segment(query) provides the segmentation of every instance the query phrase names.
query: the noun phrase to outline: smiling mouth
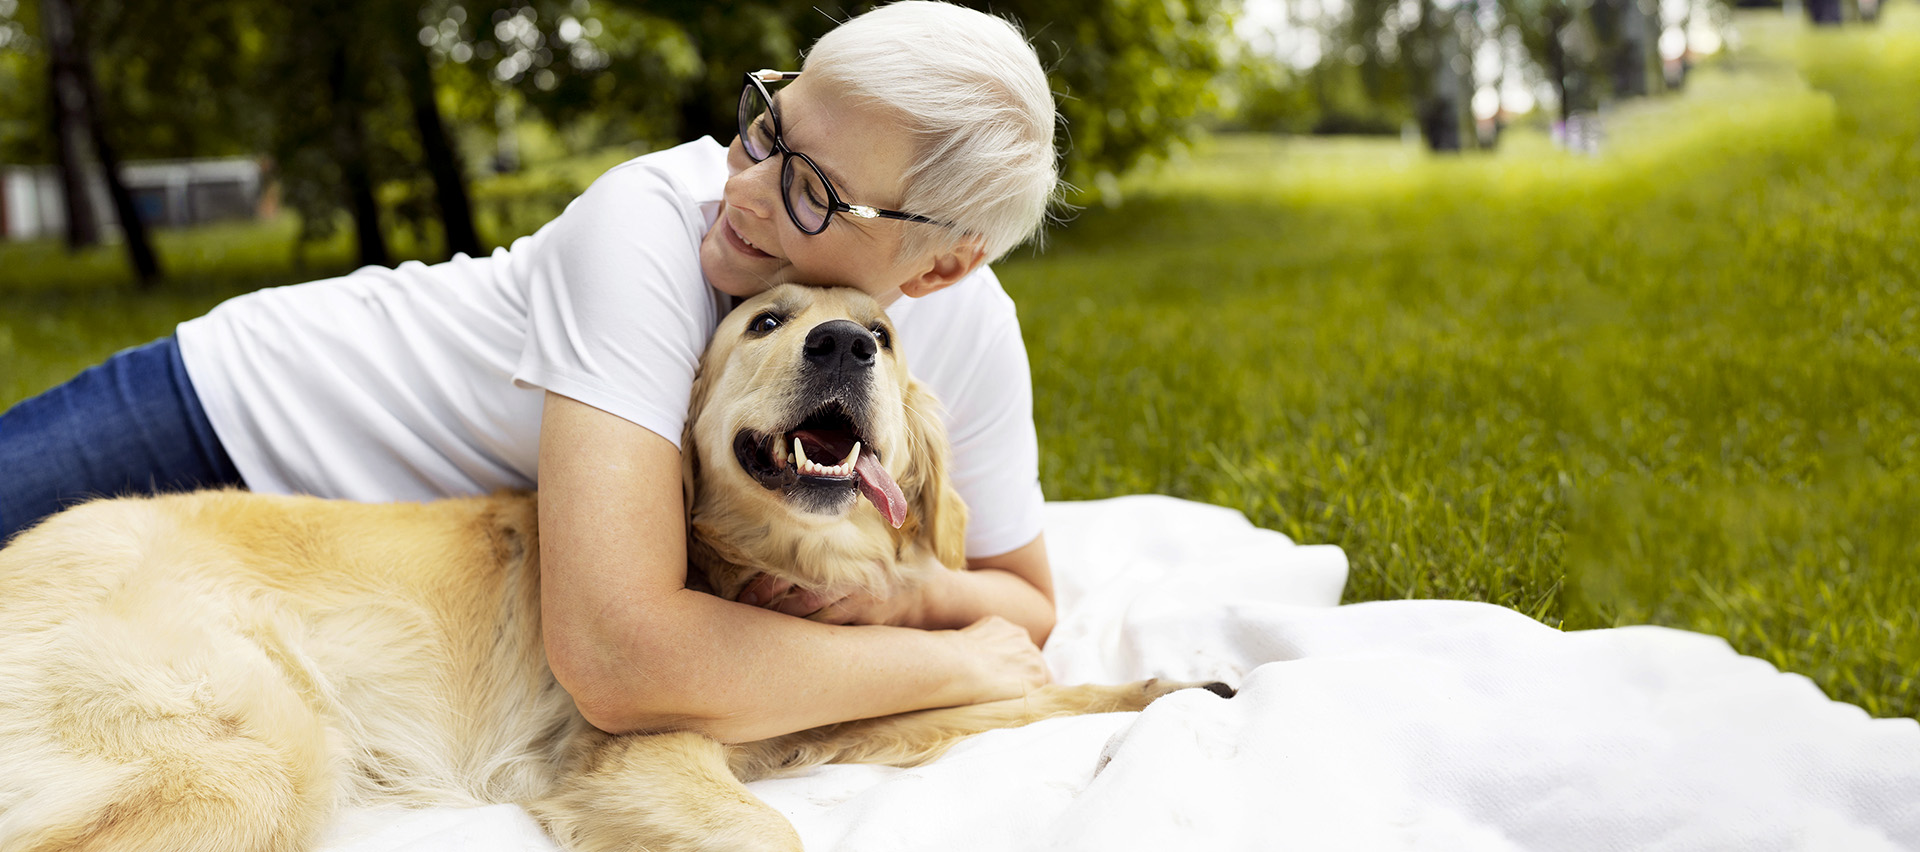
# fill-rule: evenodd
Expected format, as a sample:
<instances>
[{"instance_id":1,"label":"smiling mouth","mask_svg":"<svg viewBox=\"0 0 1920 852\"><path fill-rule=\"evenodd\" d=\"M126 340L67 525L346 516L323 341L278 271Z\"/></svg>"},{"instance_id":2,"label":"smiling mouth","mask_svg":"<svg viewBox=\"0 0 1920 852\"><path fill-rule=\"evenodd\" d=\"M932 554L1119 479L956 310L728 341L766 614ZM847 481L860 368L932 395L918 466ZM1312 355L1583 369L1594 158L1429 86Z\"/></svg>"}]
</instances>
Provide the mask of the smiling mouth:
<instances>
[{"instance_id":1,"label":"smiling mouth","mask_svg":"<svg viewBox=\"0 0 1920 852\"><path fill-rule=\"evenodd\" d=\"M771 254L759 249L739 232L726 217L722 216L719 223L723 229L723 238L736 250L751 257L764 258L772 258Z\"/></svg>"},{"instance_id":2,"label":"smiling mouth","mask_svg":"<svg viewBox=\"0 0 1920 852\"><path fill-rule=\"evenodd\" d=\"M817 512L832 513L844 511L855 496L866 496L895 529L905 521L905 501L900 489L882 464L878 453L865 438L857 421L836 400L817 408L789 430L770 435L742 429L734 439L734 453L743 470L767 489L785 493Z\"/></svg>"}]
</instances>

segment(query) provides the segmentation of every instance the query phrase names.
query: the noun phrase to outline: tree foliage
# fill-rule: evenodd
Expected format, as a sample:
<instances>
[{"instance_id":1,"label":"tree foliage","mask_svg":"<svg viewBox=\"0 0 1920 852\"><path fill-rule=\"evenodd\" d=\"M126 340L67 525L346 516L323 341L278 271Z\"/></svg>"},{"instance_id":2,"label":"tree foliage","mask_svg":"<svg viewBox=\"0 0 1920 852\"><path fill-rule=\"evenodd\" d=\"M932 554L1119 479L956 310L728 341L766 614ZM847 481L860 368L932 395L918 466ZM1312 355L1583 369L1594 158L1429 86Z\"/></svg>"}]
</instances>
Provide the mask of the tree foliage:
<instances>
[{"instance_id":1,"label":"tree foliage","mask_svg":"<svg viewBox=\"0 0 1920 852\"><path fill-rule=\"evenodd\" d=\"M1477 92L1483 98L1481 117L1499 112L1486 99L1507 89L1547 90L1539 99L1563 119L1618 100L1656 93L1667 85L1658 45L1664 29L1681 37L1697 8L1707 12L1725 5L1723 0L1684 0L1680 15L1655 0L1351 0L1332 4L1316 0L1280 0L1288 9L1306 10L1290 19L1290 26L1317 39L1306 65L1291 73L1256 67L1244 77L1237 101L1248 112L1234 116L1248 126L1312 126L1317 130L1391 132L1408 123L1418 126L1433 149L1461 147L1466 140L1458 136L1474 115L1467 107ZM1310 120L1274 112L1294 103Z\"/></svg>"},{"instance_id":2,"label":"tree foliage","mask_svg":"<svg viewBox=\"0 0 1920 852\"><path fill-rule=\"evenodd\" d=\"M509 170L519 165L515 140L528 123L555 128L568 147L584 149L629 142L655 147L703 135L730 139L741 70L795 66L806 44L874 3L817 4L808 0L400 0L69 0L88 23L88 45L100 81L102 118L128 159L262 154L271 165L284 204L300 214L304 239L324 236L351 220L367 262L385 262L385 232L396 226L456 232L447 174L458 184L479 165ZM1035 43L1064 115L1060 141L1067 178L1083 185L1103 182L1182 143L1213 106L1213 81L1221 71L1232 0L966 0L967 4L1015 20ZM11 162L47 162L45 56L29 36L38 0L0 0L0 156ZM434 140L434 121L455 126L444 141Z\"/></svg>"},{"instance_id":3,"label":"tree foliage","mask_svg":"<svg viewBox=\"0 0 1920 852\"><path fill-rule=\"evenodd\" d=\"M0 162L46 163L54 158L52 139L46 131L50 124L48 97L47 59L36 35L41 30L36 5L21 5L20 0L0 0Z\"/></svg>"},{"instance_id":4,"label":"tree foliage","mask_svg":"<svg viewBox=\"0 0 1920 852\"><path fill-rule=\"evenodd\" d=\"M1212 82L1226 65L1221 49L1230 34L1229 6L1221 0L1108 0L1095 4L1061 0L1017 0L1002 4L974 4L1019 20L1041 54L1065 121L1065 175L1076 184L1101 183L1136 166L1146 158L1166 155L1172 146L1187 139L1217 104Z\"/></svg>"}]
</instances>

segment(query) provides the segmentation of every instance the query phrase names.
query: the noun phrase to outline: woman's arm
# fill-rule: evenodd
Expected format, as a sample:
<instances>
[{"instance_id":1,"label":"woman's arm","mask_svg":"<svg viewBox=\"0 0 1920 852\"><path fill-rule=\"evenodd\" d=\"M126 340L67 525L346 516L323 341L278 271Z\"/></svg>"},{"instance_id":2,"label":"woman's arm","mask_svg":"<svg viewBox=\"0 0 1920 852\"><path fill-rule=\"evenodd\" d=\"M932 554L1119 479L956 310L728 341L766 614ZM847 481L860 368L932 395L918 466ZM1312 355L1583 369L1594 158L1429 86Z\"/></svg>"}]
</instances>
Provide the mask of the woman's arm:
<instances>
[{"instance_id":1,"label":"woman's arm","mask_svg":"<svg viewBox=\"0 0 1920 852\"><path fill-rule=\"evenodd\" d=\"M685 589L685 520L675 445L641 426L550 392L544 410L540 452L540 504L543 633L550 666L588 721L605 730L693 729L726 742L750 741L839 721L1018 696L1046 681L1045 664L1023 630L996 618L951 631L835 626L795 619Z\"/></svg>"},{"instance_id":2,"label":"woman's arm","mask_svg":"<svg viewBox=\"0 0 1920 852\"><path fill-rule=\"evenodd\" d=\"M991 615L1001 616L1026 629L1035 644L1043 647L1056 622L1051 573L1043 535L1013 551L998 556L968 560L967 572L940 572L942 582L924 592L911 621L895 622L904 626L939 629L961 626Z\"/></svg>"},{"instance_id":3,"label":"woman's arm","mask_svg":"<svg viewBox=\"0 0 1920 852\"><path fill-rule=\"evenodd\" d=\"M947 571L931 564L923 574L930 579L924 585L890 599L858 594L831 600L813 593L792 590L790 583L761 574L742 591L740 601L783 613L832 624L879 624L934 630L962 627L988 617L1002 617L1024 629L1036 646L1043 646L1056 622L1050 567L1042 536L1011 552L992 557L969 559L966 571Z\"/></svg>"}]
</instances>

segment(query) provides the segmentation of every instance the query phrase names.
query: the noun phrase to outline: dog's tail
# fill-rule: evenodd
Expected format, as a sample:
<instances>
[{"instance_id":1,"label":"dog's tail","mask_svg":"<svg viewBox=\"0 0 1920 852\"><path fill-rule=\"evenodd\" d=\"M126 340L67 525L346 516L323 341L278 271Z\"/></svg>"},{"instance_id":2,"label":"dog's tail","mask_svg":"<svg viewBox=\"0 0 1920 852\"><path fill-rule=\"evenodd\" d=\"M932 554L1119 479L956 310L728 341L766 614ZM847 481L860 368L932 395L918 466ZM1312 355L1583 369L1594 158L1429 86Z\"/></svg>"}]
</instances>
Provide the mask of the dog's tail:
<instances>
[{"instance_id":1,"label":"dog's tail","mask_svg":"<svg viewBox=\"0 0 1920 852\"><path fill-rule=\"evenodd\" d=\"M270 659L256 632L273 629L240 610L246 605L185 567L221 555L179 537L147 501L115 501L81 507L22 536L0 553L0 852L50 852L54 850L287 850L308 848L333 801L324 730L288 678L286 662ZM59 535L70 519L82 536ZM62 577L49 585L34 578Z\"/></svg>"}]
</instances>

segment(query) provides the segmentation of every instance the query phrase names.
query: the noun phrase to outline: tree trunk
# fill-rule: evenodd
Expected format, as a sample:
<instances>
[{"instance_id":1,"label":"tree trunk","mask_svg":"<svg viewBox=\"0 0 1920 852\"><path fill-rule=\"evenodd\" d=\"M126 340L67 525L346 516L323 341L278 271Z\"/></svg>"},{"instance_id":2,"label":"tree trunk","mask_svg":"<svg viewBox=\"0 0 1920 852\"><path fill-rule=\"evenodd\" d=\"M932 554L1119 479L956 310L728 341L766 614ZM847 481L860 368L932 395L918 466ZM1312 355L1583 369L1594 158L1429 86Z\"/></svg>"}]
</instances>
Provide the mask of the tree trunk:
<instances>
[{"instance_id":1,"label":"tree trunk","mask_svg":"<svg viewBox=\"0 0 1920 852\"><path fill-rule=\"evenodd\" d=\"M390 254L380 225L379 208L375 197L364 122L346 45L338 44L334 49L329 75L335 115L336 137L335 146L349 209L354 225L359 262L363 266L391 266Z\"/></svg>"},{"instance_id":2,"label":"tree trunk","mask_svg":"<svg viewBox=\"0 0 1920 852\"><path fill-rule=\"evenodd\" d=\"M446 249L449 254L465 254L471 257L479 257L483 250L474 225L473 216L460 155L448 138L435 95L432 70L424 50L403 43L400 48L407 56L405 74L415 122L420 138L425 164L434 181L436 202L440 212Z\"/></svg>"},{"instance_id":3,"label":"tree trunk","mask_svg":"<svg viewBox=\"0 0 1920 852\"><path fill-rule=\"evenodd\" d=\"M1439 152L1456 152L1462 150L1461 115L1461 75L1453 68L1460 53L1458 35L1452 15L1442 15L1432 2L1421 3L1420 37L1427 66L1426 90L1419 108L1419 118L1423 134L1431 151Z\"/></svg>"},{"instance_id":4,"label":"tree trunk","mask_svg":"<svg viewBox=\"0 0 1920 852\"><path fill-rule=\"evenodd\" d=\"M130 191L122 178L118 157L109 139L99 106L99 90L94 79L90 60L84 48L85 40L77 38L79 63L77 70L86 106L86 115L95 154L98 159L120 227L129 260L141 289L151 289L163 275L150 240L147 225L140 215ZM65 0L43 0L43 6L58 4Z\"/></svg>"},{"instance_id":5,"label":"tree trunk","mask_svg":"<svg viewBox=\"0 0 1920 852\"><path fill-rule=\"evenodd\" d=\"M79 75L79 52L71 11L66 0L42 0L41 20L50 55L48 81L57 162L64 203L66 244L70 252L99 243L99 223L94 214L86 179L88 165L86 92Z\"/></svg>"},{"instance_id":6,"label":"tree trunk","mask_svg":"<svg viewBox=\"0 0 1920 852\"><path fill-rule=\"evenodd\" d=\"M1806 0L1805 7L1811 21L1816 25L1831 26L1843 24L1842 4L1841 0Z\"/></svg>"},{"instance_id":7,"label":"tree trunk","mask_svg":"<svg viewBox=\"0 0 1920 852\"><path fill-rule=\"evenodd\" d=\"M1613 74L1615 95L1622 98L1648 95L1652 90L1649 69L1649 55L1653 48L1648 17L1636 0L1615 0L1617 7L1616 33L1618 38L1614 50Z\"/></svg>"},{"instance_id":8,"label":"tree trunk","mask_svg":"<svg viewBox=\"0 0 1920 852\"><path fill-rule=\"evenodd\" d=\"M1684 45L1676 63L1677 69L1676 73L1667 76L1668 89L1674 91L1684 88L1692 67L1692 55L1690 39L1692 14L1694 3L1689 2L1679 24L1680 31L1688 36L1689 41Z\"/></svg>"},{"instance_id":9,"label":"tree trunk","mask_svg":"<svg viewBox=\"0 0 1920 852\"><path fill-rule=\"evenodd\" d=\"M1550 30L1547 41L1548 71L1559 100L1560 123L1564 127L1569 123L1573 110L1571 87L1569 83L1570 68L1563 38L1564 27L1570 22L1570 15L1556 9L1548 15L1547 20Z\"/></svg>"}]
</instances>

